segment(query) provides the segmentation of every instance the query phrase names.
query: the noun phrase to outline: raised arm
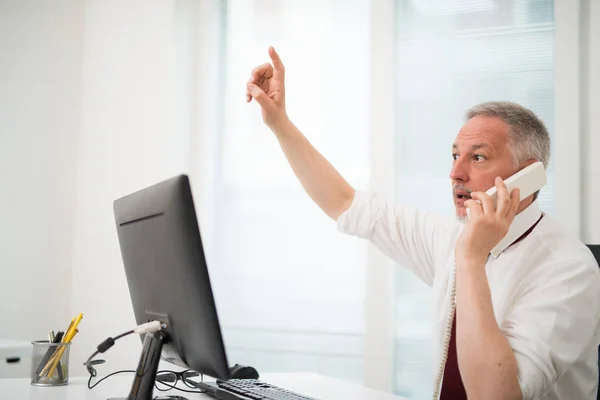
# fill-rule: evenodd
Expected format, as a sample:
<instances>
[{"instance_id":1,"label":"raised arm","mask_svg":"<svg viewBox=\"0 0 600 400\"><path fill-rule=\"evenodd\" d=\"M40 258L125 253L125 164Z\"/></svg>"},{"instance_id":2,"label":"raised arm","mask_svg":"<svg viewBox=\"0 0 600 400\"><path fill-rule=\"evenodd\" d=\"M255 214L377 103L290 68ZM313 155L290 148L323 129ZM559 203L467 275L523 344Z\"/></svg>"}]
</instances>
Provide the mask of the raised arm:
<instances>
[{"instance_id":1,"label":"raised arm","mask_svg":"<svg viewBox=\"0 0 600 400\"><path fill-rule=\"evenodd\" d=\"M263 120L275 135L291 167L304 189L311 198L328 216L335 220L351 206L354 197L355 191L350 185L338 172L314 147L303 134L291 121L288 117L285 106L284 67L274 48L270 46L269 53L272 63L266 63L254 68L247 84L246 99L249 103L253 99L257 101L261 108Z\"/></svg>"}]
</instances>

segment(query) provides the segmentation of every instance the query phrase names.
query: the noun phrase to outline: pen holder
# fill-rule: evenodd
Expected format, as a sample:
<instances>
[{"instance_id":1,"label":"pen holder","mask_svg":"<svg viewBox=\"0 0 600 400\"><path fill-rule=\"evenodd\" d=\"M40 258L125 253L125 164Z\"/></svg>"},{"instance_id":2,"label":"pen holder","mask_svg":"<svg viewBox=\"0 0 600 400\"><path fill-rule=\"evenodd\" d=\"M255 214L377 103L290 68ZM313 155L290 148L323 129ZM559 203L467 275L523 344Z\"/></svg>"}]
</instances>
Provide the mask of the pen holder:
<instances>
[{"instance_id":1,"label":"pen holder","mask_svg":"<svg viewBox=\"0 0 600 400\"><path fill-rule=\"evenodd\" d=\"M69 363L70 343L51 343L47 341L32 341L33 348L31 368L31 384L38 386L59 386L68 384L69 374Z\"/></svg>"}]
</instances>

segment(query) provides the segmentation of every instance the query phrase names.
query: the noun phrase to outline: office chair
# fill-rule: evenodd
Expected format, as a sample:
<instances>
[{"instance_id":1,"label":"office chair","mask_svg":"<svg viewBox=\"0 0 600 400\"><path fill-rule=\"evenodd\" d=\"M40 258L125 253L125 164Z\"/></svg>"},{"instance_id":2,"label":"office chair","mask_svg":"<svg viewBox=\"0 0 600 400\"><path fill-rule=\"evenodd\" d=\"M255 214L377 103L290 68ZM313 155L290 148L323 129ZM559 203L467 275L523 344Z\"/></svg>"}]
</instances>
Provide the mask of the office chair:
<instances>
[{"instance_id":1,"label":"office chair","mask_svg":"<svg viewBox=\"0 0 600 400\"><path fill-rule=\"evenodd\" d=\"M600 266L600 245L587 245L592 252L598 263ZM600 400L600 345L598 348L598 357L599 377L599 385L597 393L597 400Z\"/></svg>"}]
</instances>

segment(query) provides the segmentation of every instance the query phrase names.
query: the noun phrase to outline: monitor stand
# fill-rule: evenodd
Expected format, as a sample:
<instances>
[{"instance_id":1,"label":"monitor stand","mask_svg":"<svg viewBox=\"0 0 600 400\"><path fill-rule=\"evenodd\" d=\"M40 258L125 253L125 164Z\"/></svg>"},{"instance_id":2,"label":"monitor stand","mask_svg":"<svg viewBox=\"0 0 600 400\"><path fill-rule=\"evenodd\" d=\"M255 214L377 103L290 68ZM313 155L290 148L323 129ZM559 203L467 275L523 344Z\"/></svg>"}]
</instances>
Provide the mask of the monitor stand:
<instances>
[{"instance_id":1,"label":"monitor stand","mask_svg":"<svg viewBox=\"0 0 600 400\"><path fill-rule=\"evenodd\" d=\"M161 355L162 347L166 337L165 332L159 331L152 333L148 333L145 335L143 347L140 357L134 380L129 395L125 398L110 398L107 400L153 400L157 399L186 400L186 398L179 396L165 396L153 397L153 391L157 372Z\"/></svg>"}]
</instances>

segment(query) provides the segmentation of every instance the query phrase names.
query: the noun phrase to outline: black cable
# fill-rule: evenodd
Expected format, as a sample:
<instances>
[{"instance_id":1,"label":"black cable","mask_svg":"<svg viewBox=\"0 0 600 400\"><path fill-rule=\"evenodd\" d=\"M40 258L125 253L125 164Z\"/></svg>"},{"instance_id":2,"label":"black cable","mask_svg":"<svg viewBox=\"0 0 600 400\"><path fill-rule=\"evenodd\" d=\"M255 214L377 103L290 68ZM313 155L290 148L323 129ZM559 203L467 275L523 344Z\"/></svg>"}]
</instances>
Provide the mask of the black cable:
<instances>
[{"instance_id":1,"label":"black cable","mask_svg":"<svg viewBox=\"0 0 600 400\"><path fill-rule=\"evenodd\" d=\"M93 373L91 372L89 367L90 365L94 365L95 363L92 362L93 358L100 353L99 351L95 351L83 364L88 369L88 373L89 371L91 375ZM103 361L105 360L101 360L99 361Z\"/></svg>"},{"instance_id":2,"label":"black cable","mask_svg":"<svg viewBox=\"0 0 600 400\"><path fill-rule=\"evenodd\" d=\"M121 338L130 334L135 333L133 332L135 331L131 330L129 331L128 331L116 336L113 338L114 340L115 341Z\"/></svg>"},{"instance_id":3,"label":"black cable","mask_svg":"<svg viewBox=\"0 0 600 400\"><path fill-rule=\"evenodd\" d=\"M116 340L134 333L134 329L129 331L125 332L114 337L114 338L110 337L106 339L101 343L97 347L97 349L83 364L91 375L91 377L96 376L96 372L92 365L104 362L103 360L97 360L100 361L96 363L92 362L93 358L99 354L105 352L109 349L115 344Z\"/></svg>"},{"instance_id":4,"label":"black cable","mask_svg":"<svg viewBox=\"0 0 600 400\"><path fill-rule=\"evenodd\" d=\"M92 389L106 379L114 375L122 373L134 373L137 371L133 370L121 370L112 373L102 378L92 385L91 386L91 381L95 375L90 374L90 376L88 382L88 389Z\"/></svg>"},{"instance_id":5,"label":"black cable","mask_svg":"<svg viewBox=\"0 0 600 400\"><path fill-rule=\"evenodd\" d=\"M90 374L88 381L88 388L91 390L106 379L112 376L123 373L137 373L137 370L120 370L109 374L102 378L92 385L91 382L93 378L97 376L97 373L94 366L105 362L105 360L93 360L98 354L106 352L109 349L115 344L116 340L134 333L134 330L130 330L114 337L115 338L110 337L104 340L101 344L97 346L97 350L83 363ZM160 381L160 383L170 388L188 393L206 393L208 390L198 391L186 390ZM194 384L198 383L182 376L182 380L185 385L191 388L188 383ZM157 390L162 390L158 388L156 380L155 379L154 385ZM142 371L142 377L146 372L148 371ZM203 375L201 375L201 382L203 382ZM157 371L157 376L161 371Z\"/></svg>"}]
</instances>

